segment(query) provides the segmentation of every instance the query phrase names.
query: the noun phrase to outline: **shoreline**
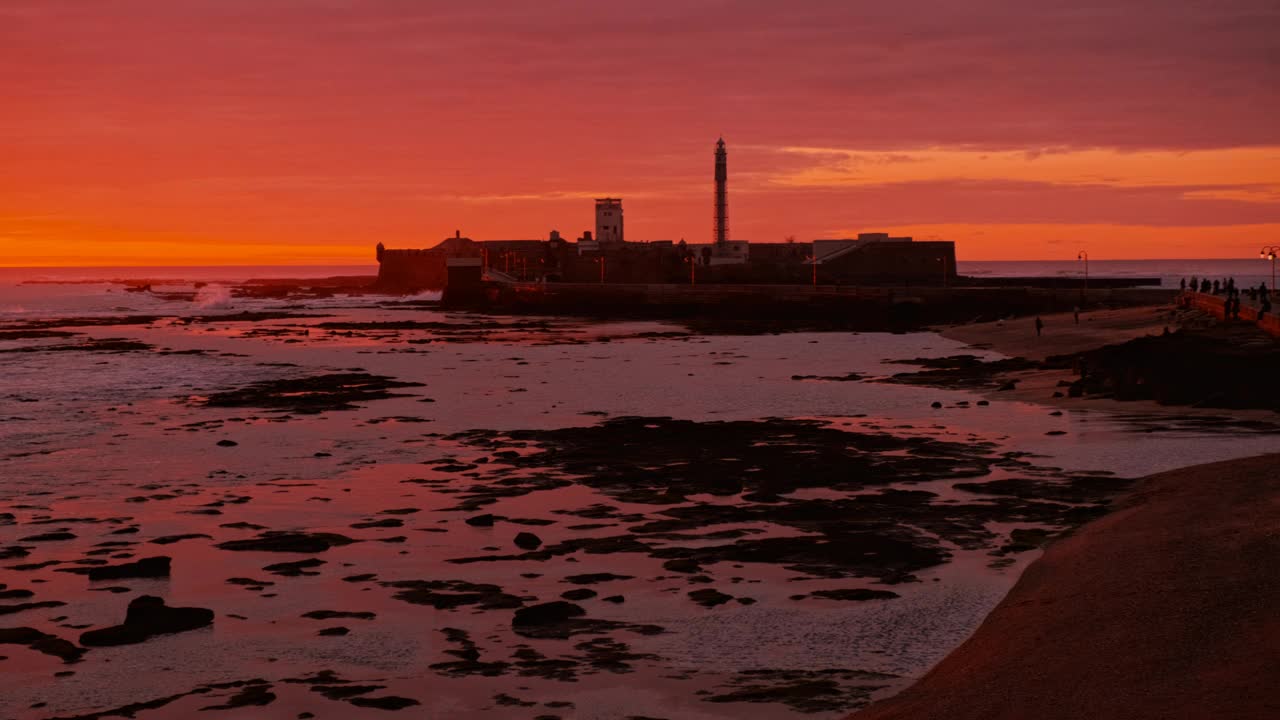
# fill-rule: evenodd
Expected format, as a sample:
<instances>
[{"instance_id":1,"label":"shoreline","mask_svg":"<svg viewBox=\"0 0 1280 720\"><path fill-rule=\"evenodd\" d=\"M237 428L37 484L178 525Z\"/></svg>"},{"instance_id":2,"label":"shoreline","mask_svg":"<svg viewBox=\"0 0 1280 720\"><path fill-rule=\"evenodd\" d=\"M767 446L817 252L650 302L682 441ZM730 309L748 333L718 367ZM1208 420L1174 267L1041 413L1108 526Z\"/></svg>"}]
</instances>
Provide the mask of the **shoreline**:
<instances>
[{"instance_id":1,"label":"shoreline","mask_svg":"<svg viewBox=\"0 0 1280 720\"><path fill-rule=\"evenodd\" d=\"M1010 358L1023 358L1041 363L1051 356L1084 353L1146 337L1153 337L1179 329L1180 321L1174 306L1164 304L1080 312L1080 323L1076 324L1071 312L1041 316L1045 324L1044 335L1036 337L1032 317L959 325L937 326L931 329L942 337L964 343L973 349L995 352ZM1029 402L1060 410L1095 411L1141 415L1216 417L1227 415L1238 421L1274 423L1278 414L1271 410L1159 403L1153 400L1093 396L1069 397L1066 386L1080 378L1068 367L994 372L992 376L995 387L982 392L989 399Z\"/></svg>"},{"instance_id":2,"label":"shoreline","mask_svg":"<svg viewBox=\"0 0 1280 720\"><path fill-rule=\"evenodd\" d=\"M1113 511L1051 544L1023 573L1012 590L971 637L908 689L851 716L853 720L1046 718L1227 717L1242 719L1276 717L1280 704L1268 691L1280 653L1280 621L1266 610L1280 605L1280 519L1280 490L1273 481L1280 468L1280 453L1183 468L1147 477L1115 503Z\"/></svg>"}]
</instances>

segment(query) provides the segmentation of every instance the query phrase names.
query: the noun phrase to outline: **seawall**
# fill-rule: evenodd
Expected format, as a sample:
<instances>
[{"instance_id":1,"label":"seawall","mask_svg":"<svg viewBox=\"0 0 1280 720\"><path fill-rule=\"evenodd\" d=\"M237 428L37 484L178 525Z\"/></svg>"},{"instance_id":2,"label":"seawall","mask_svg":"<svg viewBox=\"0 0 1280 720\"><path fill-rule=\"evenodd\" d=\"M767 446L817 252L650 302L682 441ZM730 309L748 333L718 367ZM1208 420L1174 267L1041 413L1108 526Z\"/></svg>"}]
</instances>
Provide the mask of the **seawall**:
<instances>
[{"instance_id":1,"label":"seawall","mask_svg":"<svg viewBox=\"0 0 1280 720\"><path fill-rule=\"evenodd\" d=\"M1225 320L1225 297L1202 293L1194 293L1188 292L1179 296L1178 302L1186 307L1191 307L1205 312L1220 320ZM1242 305L1240 310L1239 317L1241 321L1253 322L1261 329L1274 337L1280 338L1280 317L1274 312L1261 314L1256 307Z\"/></svg>"},{"instance_id":2,"label":"seawall","mask_svg":"<svg viewBox=\"0 0 1280 720\"><path fill-rule=\"evenodd\" d=\"M731 329L792 329L909 330L931 325L1070 311L1074 308L1122 307L1171 303L1178 291L1147 288L1076 289L1020 287L906 288L787 285L684 285L666 284L490 283L477 309L501 312L685 320Z\"/></svg>"}]
</instances>

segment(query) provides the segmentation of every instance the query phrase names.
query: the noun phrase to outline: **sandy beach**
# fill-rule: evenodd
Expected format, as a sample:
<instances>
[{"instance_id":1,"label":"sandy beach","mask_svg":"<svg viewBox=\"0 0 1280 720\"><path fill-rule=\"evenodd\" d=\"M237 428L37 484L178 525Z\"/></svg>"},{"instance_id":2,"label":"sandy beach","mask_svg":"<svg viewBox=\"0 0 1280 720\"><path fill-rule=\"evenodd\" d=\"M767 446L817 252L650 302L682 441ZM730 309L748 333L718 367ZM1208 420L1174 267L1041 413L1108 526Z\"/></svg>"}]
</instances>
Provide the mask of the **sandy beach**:
<instances>
[{"instance_id":1,"label":"sandy beach","mask_svg":"<svg viewBox=\"0 0 1280 720\"><path fill-rule=\"evenodd\" d=\"M1280 624L1274 611L1280 604L1280 521L1279 454L1179 469L1146 478L1107 515L1050 546L970 639L909 689L856 715L857 720L1010 719L1255 718L1275 718L1280 711L1280 700L1275 693L1276 668L1280 666Z\"/></svg>"},{"instance_id":2,"label":"sandy beach","mask_svg":"<svg viewBox=\"0 0 1280 720\"><path fill-rule=\"evenodd\" d=\"M1071 313L1043 315L1044 330L1037 338L1033 317L951 326L939 329L944 337L1008 355L1042 361L1050 356L1078 352L1163 332L1164 328L1176 329L1172 310L1168 304L1081 312L1078 324Z\"/></svg>"},{"instance_id":3,"label":"sandy beach","mask_svg":"<svg viewBox=\"0 0 1280 720\"><path fill-rule=\"evenodd\" d=\"M1187 318L1180 317L1168 304L1081 312L1078 324L1070 312L1042 316L1045 326L1041 335L1036 336L1033 317L941 327L935 330L943 337L965 343L975 351L989 351L1039 362L1051 357L1087 352L1101 347L1125 343L1138 338L1159 336L1167 330L1176 331ZM986 397L1040 404L1065 410L1093 411L1166 418L1200 418L1210 420L1224 416L1220 408L1162 404L1148 400L1130 400L1118 402L1111 398L1094 396L1068 397L1066 386L1080 377L1070 369L1037 367L997 373L1000 382L986 392ZM1270 410L1236 408L1229 413L1233 420L1245 422L1273 422L1277 414Z\"/></svg>"}]
</instances>

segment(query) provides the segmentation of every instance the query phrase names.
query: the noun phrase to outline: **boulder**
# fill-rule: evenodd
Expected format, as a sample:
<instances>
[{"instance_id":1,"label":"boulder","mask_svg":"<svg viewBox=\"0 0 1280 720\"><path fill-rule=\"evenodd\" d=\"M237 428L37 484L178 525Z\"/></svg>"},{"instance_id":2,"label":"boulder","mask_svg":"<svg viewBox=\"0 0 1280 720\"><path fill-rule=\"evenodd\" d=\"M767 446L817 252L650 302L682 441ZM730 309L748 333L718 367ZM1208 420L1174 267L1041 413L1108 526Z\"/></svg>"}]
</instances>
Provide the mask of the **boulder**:
<instances>
[{"instance_id":1,"label":"boulder","mask_svg":"<svg viewBox=\"0 0 1280 720\"><path fill-rule=\"evenodd\" d=\"M157 635L188 631L212 625L214 618L213 610L190 607L168 607L162 598L154 596L139 596L129 603L124 624L85 632L80 637L80 643L85 646L113 646L139 643Z\"/></svg>"},{"instance_id":2,"label":"boulder","mask_svg":"<svg viewBox=\"0 0 1280 720\"><path fill-rule=\"evenodd\" d=\"M519 609L515 612L512 622L513 628L525 628L558 624L587 614L581 606L565 601L554 601Z\"/></svg>"},{"instance_id":3,"label":"boulder","mask_svg":"<svg viewBox=\"0 0 1280 720\"><path fill-rule=\"evenodd\" d=\"M542 540L536 535L529 532L519 532L514 539L514 544L518 547L525 550L535 550L542 545Z\"/></svg>"}]
</instances>

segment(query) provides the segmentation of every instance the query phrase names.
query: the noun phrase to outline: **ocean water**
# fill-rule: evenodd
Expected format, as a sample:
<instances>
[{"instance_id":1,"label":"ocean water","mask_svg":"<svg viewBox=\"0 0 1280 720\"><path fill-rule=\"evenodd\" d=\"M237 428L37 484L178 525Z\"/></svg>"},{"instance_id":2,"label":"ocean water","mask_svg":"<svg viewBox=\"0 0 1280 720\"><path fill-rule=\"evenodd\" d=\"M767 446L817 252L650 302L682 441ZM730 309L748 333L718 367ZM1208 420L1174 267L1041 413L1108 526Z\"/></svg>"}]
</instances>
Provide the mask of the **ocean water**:
<instances>
[{"instance_id":1,"label":"ocean water","mask_svg":"<svg viewBox=\"0 0 1280 720\"><path fill-rule=\"evenodd\" d=\"M241 278L368 274L367 268L165 268L169 280L211 282L192 300L126 291L112 283L20 284L28 276L9 270L0 281L0 328L50 330L55 335L0 338L0 549L28 553L1 561L7 589L32 590L32 601L65 604L16 610L5 621L75 641L82 630L120 623L130 599L144 593L216 612L214 627L89 652L67 677L57 659L11 644L0 661L0 717L37 720L82 715L161 698L177 699L136 715L142 720L194 717L238 692L210 685L263 679L278 698L272 705L219 711L217 717L386 717L386 711L326 698L295 680L322 672L422 703L401 716L492 719L553 714L576 718L677 717L697 720L839 718L862 701L862 685L888 694L917 678L973 631L1037 554L993 555L1012 529L1037 526L1018 517L954 527L938 518L1007 501L956 487L958 482L1018 478L1051 481L1069 473L1112 473L1124 477L1280 449L1280 433L1107 412L1051 408L963 390L830 380L853 372L873 379L909 369L890 360L977 352L936 334L816 333L697 337L669 324L482 316L364 296L317 299L237 299L224 283ZM702 491L682 499L613 493L581 480L627 458L640 478L710 465L731 473L767 472L785 486L811 454L831 448L804 443L778 421L809 420L854 436L877 436L893 447L873 453L905 476L862 488L809 486L772 501ZM711 560L695 576L665 568L663 551L693 552L769 539L823 541L823 536L785 516L815 510L804 503L852 503L848 522L863 522L869 535L941 544L949 557L905 582L807 573L790 561ZM584 573L620 575L589 586L601 596L577 600L593 620L614 624L600 635L531 639L513 632L511 607L435 606L404 598L399 583L447 583L449 588L496 587L525 604L558 600ZM204 398L254 384L355 371L418 384L389 396L322 413L206 405ZM725 421L766 427L754 442L712 452L672 436L638 448L615 434L591 446L592 430L629 417L645 417L636 434L672 421L712 442ZM708 702L752 686L810 681L835 677L846 707L811 711L778 703ZM218 545L254 537L259 530L333 532L358 540L317 554L229 550ZM983 458L1023 457L1021 464L912 477L931 457L913 452L915 441L944 441ZM174 559L170 578L91 582L76 569L157 555ZM521 468L511 457L536 451L539 434L577 428L562 453L599 452L607 460ZM48 270L45 279L159 278L148 268ZM522 558L512 542L521 531L534 531L547 546L582 542L583 551ZM736 456L759 446L780 448L789 461L742 470ZM851 589L891 590L896 598L851 602L797 595ZM713 608L695 604L688 593L710 588L734 598ZM684 514L711 518L706 527L654 531ZM745 508L759 514L716 523L718 508ZM307 616L316 611L371 613L322 621ZM464 522L481 511L500 518L490 528ZM291 575L276 565L301 560L320 561ZM267 311L279 316L250 324L233 315ZM142 349L94 348L109 341L131 341ZM892 502L855 504L884 490ZM572 670L574 682L544 670L547 666ZM348 635L320 636L318 630L341 625ZM633 625L662 627L660 635L635 632Z\"/></svg>"}]
</instances>

